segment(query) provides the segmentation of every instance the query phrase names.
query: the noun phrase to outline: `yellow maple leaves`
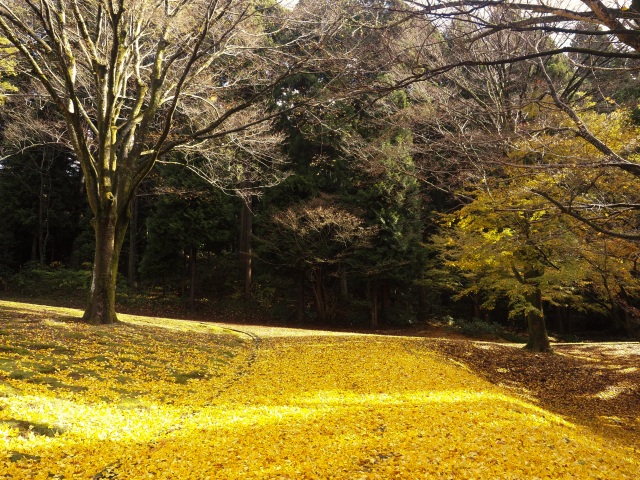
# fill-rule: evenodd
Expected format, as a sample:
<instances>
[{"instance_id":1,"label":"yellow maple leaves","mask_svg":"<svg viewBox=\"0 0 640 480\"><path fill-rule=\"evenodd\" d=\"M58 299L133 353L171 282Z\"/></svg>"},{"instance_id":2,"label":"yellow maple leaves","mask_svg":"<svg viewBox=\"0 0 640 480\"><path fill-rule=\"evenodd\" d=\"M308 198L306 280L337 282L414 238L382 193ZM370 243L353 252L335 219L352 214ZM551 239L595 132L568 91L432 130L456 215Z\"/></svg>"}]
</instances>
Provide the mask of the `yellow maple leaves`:
<instances>
[{"instance_id":1,"label":"yellow maple leaves","mask_svg":"<svg viewBox=\"0 0 640 480\"><path fill-rule=\"evenodd\" d=\"M60 315L52 310L31 316L31 323L20 323L8 310L8 302L0 302L2 381L14 391L0 396L0 443L5 454L0 460L0 472L8 478L101 478L252 479L579 478L635 478L640 472L640 466L626 447L594 435L535 405L514 397L429 351L421 339L338 334L290 330L246 328L253 338L262 337L259 344L206 325L139 318L136 325L89 327L73 322L50 322ZM32 332L58 371L46 374L47 384L36 370L44 360L36 350L25 351L32 341L24 335ZM8 368L21 369L24 378L11 378ZM73 342L64 341L72 332ZM21 306L23 316L30 307Z\"/></svg>"}]
</instances>

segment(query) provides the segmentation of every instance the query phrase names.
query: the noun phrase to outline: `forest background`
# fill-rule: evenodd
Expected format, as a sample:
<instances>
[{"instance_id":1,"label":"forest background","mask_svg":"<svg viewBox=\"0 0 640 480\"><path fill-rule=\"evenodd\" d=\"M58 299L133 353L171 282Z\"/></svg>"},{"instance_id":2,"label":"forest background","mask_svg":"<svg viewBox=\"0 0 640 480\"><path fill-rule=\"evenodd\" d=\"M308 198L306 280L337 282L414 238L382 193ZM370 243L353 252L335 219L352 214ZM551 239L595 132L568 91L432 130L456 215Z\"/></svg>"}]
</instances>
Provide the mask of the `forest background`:
<instances>
[{"instance_id":1,"label":"forest background","mask_svg":"<svg viewBox=\"0 0 640 480\"><path fill-rule=\"evenodd\" d=\"M81 304L104 267L113 277L118 309L166 315L269 317L285 323L370 328L437 322L468 332L521 336L532 350L549 349L548 328L565 339L590 333L638 338L640 328L638 262L638 130L640 123L638 100L638 6L612 2L554 2L304 1L286 9L274 1L191 2L157 3L166 21L150 22L145 1L85 2L24 2L0 2L2 117L0 179L0 276L3 293ZM100 218L116 200L114 254L106 260ZM120 156L120 162L91 179L95 160ZM92 296L86 319L112 321L116 314L101 316ZM119 71L125 79L116 91L101 90ZM112 119L100 112L109 98L114 101ZM139 18L143 35L126 29ZM130 134L130 141L115 140L114 131ZM100 77L103 67L115 74Z\"/></svg>"}]
</instances>

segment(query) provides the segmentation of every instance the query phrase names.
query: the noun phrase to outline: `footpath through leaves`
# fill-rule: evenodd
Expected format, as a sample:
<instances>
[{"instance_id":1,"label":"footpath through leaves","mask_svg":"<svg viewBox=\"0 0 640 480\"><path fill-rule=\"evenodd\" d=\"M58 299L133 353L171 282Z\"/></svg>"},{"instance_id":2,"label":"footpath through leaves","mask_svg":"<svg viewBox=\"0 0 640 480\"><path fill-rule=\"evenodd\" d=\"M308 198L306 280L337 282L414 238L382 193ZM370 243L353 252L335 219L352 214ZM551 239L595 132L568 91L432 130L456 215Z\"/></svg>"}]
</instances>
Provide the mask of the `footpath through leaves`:
<instances>
[{"instance_id":1,"label":"footpath through leaves","mask_svg":"<svg viewBox=\"0 0 640 480\"><path fill-rule=\"evenodd\" d=\"M108 327L90 327L69 319L81 312L5 302L0 302L0 442L5 452L0 460L0 478L232 479L237 478L283 479L550 478L640 478L640 466L635 449L618 438L601 436L508 393L427 349L425 339L342 334L241 326L246 335L201 323L123 316L124 324Z\"/></svg>"}]
</instances>

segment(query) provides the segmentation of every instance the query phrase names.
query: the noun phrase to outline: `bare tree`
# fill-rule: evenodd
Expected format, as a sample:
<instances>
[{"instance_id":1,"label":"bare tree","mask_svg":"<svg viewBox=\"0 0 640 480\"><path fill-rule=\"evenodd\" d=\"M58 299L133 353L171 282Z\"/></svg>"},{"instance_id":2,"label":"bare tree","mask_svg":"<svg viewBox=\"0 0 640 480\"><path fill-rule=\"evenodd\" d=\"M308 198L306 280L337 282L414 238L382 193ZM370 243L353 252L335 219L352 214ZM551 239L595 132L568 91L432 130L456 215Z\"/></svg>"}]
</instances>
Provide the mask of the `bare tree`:
<instances>
[{"instance_id":1,"label":"bare tree","mask_svg":"<svg viewBox=\"0 0 640 480\"><path fill-rule=\"evenodd\" d=\"M572 52L626 58L639 58L640 40L637 34L640 18L640 6L636 0L632 1L630 6L626 6L624 2L593 0L531 0L519 2L507 2L503 0L471 0L459 1L405 0L405 5L417 15L424 17L444 28L452 19L463 19L469 27L463 36L457 37L459 41L471 42L506 30L515 31L535 31L554 35L555 45L542 52L515 52L496 61L511 63L528 58L532 58L565 52ZM579 34L602 38L606 41L589 46L576 47L570 45L570 38ZM497 8L512 14L497 21L489 12ZM606 44L615 45L614 49L602 48Z\"/></svg>"},{"instance_id":2,"label":"bare tree","mask_svg":"<svg viewBox=\"0 0 640 480\"><path fill-rule=\"evenodd\" d=\"M342 48L327 47L346 25L353 25L342 9L327 1L318 2L307 17L302 10L291 15L276 2L241 0L0 0L0 31L18 51L27 73L40 82L63 116L69 141L82 167L90 206L93 212L96 246L90 299L84 317L90 323L111 323L115 321L115 283L119 256L129 219L130 203L136 187L150 171L157 160L178 148L207 147L222 138L277 117L278 109L263 107L257 117L245 113L273 96L274 88L294 73L343 68L343 75L333 75L333 80L356 75L348 67L358 55L358 42L352 42ZM293 100L283 107L294 108L298 105ZM246 120L233 120L244 114Z\"/></svg>"}]
</instances>

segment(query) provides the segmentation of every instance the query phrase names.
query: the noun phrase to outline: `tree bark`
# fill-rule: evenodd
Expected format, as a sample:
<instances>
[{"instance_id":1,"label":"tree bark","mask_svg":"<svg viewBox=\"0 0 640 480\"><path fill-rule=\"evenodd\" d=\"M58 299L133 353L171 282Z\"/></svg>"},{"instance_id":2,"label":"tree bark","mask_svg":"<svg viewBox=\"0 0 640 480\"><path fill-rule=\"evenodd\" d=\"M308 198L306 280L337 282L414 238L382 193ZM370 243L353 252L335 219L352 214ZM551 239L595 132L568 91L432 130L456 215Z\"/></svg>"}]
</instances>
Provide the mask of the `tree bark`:
<instances>
[{"instance_id":1,"label":"tree bark","mask_svg":"<svg viewBox=\"0 0 640 480\"><path fill-rule=\"evenodd\" d=\"M472 314L472 318L477 319L481 319L481 311L479 297L477 293L473 293L471 296L473 312Z\"/></svg>"},{"instance_id":2,"label":"tree bark","mask_svg":"<svg viewBox=\"0 0 640 480\"><path fill-rule=\"evenodd\" d=\"M126 234L128 223L128 216L124 213L119 215L116 206L112 200L106 200L97 215L92 221L95 234L96 246L90 295L89 301L83 317L84 321L93 324L109 324L117 322L117 317L115 309L115 294L119 257Z\"/></svg>"},{"instance_id":3,"label":"tree bark","mask_svg":"<svg viewBox=\"0 0 640 480\"><path fill-rule=\"evenodd\" d=\"M137 288L137 277L136 273L137 267L137 247L138 199L137 195L134 194L131 203L131 213L129 231L129 242L128 263L127 282L130 287Z\"/></svg>"},{"instance_id":4,"label":"tree bark","mask_svg":"<svg viewBox=\"0 0 640 480\"><path fill-rule=\"evenodd\" d=\"M528 341L524 348L534 352L547 352L552 351L547 333L542 306L542 293L538 287L534 291L526 296L526 301L537 309L527 313L528 335Z\"/></svg>"},{"instance_id":5,"label":"tree bark","mask_svg":"<svg viewBox=\"0 0 640 480\"><path fill-rule=\"evenodd\" d=\"M40 186L38 196L38 242L39 262L42 267L46 264L46 254L49 237L49 219L50 187L50 164L47 160L46 155L43 151L41 161L39 166L40 180Z\"/></svg>"},{"instance_id":6,"label":"tree bark","mask_svg":"<svg viewBox=\"0 0 640 480\"><path fill-rule=\"evenodd\" d=\"M379 317L378 300L378 288L375 282L373 282L371 288L371 312L370 327L373 329L377 328L379 324L378 317Z\"/></svg>"},{"instance_id":7,"label":"tree bark","mask_svg":"<svg viewBox=\"0 0 640 480\"><path fill-rule=\"evenodd\" d=\"M348 277L346 271L343 270L340 275L340 293L343 298L347 298L349 294L348 281Z\"/></svg>"},{"instance_id":8,"label":"tree bark","mask_svg":"<svg viewBox=\"0 0 640 480\"><path fill-rule=\"evenodd\" d=\"M382 307L383 311L385 311L392 306L391 290L390 286L388 282L384 282L382 286Z\"/></svg>"},{"instance_id":9,"label":"tree bark","mask_svg":"<svg viewBox=\"0 0 640 480\"><path fill-rule=\"evenodd\" d=\"M512 270L517 279L527 290L524 296L527 303L528 310L526 316L528 328L528 341L524 348L534 352L549 352L551 349L545 323L542 301L542 293L537 279L544 273L540 269L533 267L529 267L522 275L514 265L512 265Z\"/></svg>"},{"instance_id":10,"label":"tree bark","mask_svg":"<svg viewBox=\"0 0 640 480\"><path fill-rule=\"evenodd\" d=\"M304 321L305 303L305 272L302 268L299 274L299 278L298 283L299 283L297 307L297 314L298 322L301 323Z\"/></svg>"},{"instance_id":11,"label":"tree bark","mask_svg":"<svg viewBox=\"0 0 640 480\"><path fill-rule=\"evenodd\" d=\"M313 287L316 307L316 311L318 319L321 323L325 323L327 319L325 306L323 289L322 272L320 268L314 268L312 274L313 272Z\"/></svg>"},{"instance_id":12,"label":"tree bark","mask_svg":"<svg viewBox=\"0 0 640 480\"><path fill-rule=\"evenodd\" d=\"M189 293L190 307L193 312L195 309L195 289L196 285L197 263L197 248L191 246L189 253L190 277L190 284Z\"/></svg>"},{"instance_id":13,"label":"tree bark","mask_svg":"<svg viewBox=\"0 0 640 480\"><path fill-rule=\"evenodd\" d=\"M240 244L239 246L241 258L242 271L244 283L244 297L246 301L251 300L252 270L252 218L251 205L252 201L250 197L243 202L240 219Z\"/></svg>"},{"instance_id":14,"label":"tree bark","mask_svg":"<svg viewBox=\"0 0 640 480\"><path fill-rule=\"evenodd\" d=\"M418 305L417 312L416 316L418 321L423 322L427 320L427 290L424 285L418 285Z\"/></svg>"}]
</instances>

